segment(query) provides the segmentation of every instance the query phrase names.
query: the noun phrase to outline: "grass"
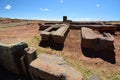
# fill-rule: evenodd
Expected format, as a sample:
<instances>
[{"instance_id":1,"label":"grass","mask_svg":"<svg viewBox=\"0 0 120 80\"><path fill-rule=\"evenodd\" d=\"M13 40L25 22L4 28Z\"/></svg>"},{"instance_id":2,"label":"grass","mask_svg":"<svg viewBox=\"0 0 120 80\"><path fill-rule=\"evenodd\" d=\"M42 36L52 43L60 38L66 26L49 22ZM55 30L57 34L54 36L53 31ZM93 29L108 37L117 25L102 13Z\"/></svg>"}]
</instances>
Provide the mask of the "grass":
<instances>
[{"instance_id":1,"label":"grass","mask_svg":"<svg viewBox=\"0 0 120 80\"><path fill-rule=\"evenodd\" d=\"M110 80L120 80L120 75L114 75L116 76L112 76L111 75Z\"/></svg>"}]
</instances>

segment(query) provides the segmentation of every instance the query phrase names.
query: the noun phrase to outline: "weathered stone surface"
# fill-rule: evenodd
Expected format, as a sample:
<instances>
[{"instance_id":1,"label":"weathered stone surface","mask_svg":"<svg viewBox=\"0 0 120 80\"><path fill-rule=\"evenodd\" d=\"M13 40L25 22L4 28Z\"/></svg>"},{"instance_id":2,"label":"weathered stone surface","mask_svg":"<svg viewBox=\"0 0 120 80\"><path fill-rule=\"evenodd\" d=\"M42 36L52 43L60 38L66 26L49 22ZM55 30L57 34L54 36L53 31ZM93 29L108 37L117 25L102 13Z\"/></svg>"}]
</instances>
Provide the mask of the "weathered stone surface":
<instances>
[{"instance_id":1,"label":"weathered stone surface","mask_svg":"<svg viewBox=\"0 0 120 80\"><path fill-rule=\"evenodd\" d=\"M49 39L53 39L54 42L59 43L64 43L64 41L68 32L69 26L70 25L64 24L57 24L53 25L50 27L41 32L42 41L48 41Z\"/></svg>"},{"instance_id":2,"label":"weathered stone surface","mask_svg":"<svg viewBox=\"0 0 120 80\"><path fill-rule=\"evenodd\" d=\"M58 24L62 24L62 22L48 22L50 23L46 22L48 23L44 23L40 25L38 26L40 26L39 29L40 30L44 30L53 25Z\"/></svg>"},{"instance_id":3,"label":"weathered stone surface","mask_svg":"<svg viewBox=\"0 0 120 80\"><path fill-rule=\"evenodd\" d=\"M26 54L27 59L27 63L30 64L33 60L37 58L37 56L36 49L32 47L29 47L24 49L26 53L25 56Z\"/></svg>"},{"instance_id":4,"label":"weathered stone surface","mask_svg":"<svg viewBox=\"0 0 120 80\"><path fill-rule=\"evenodd\" d=\"M117 28L118 31L120 31L120 24L114 24Z\"/></svg>"},{"instance_id":5,"label":"weathered stone surface","mask_svg":"<svg viewBox=\"0 0 120 80\"><path fill-rule=\"evenodd\" d=\"M83 27L81 28L82 40L82 44L81 42L82 46L82 47L87 48L91 48L95 50L109 49L113 49L114 47L113 48L114 44L113 46L114 38L110 33L98 34L94 33L94 31L92 29Z\"/></svg>"},{"instance_id":6,"label":"weathered stone surface","mask_svg":"<svg viewBox=\"0 0 120 80\"><path fill-rule=\"evenodd\" d=\"M20 57L24 54L21 52L24 52L24 48L25 48L29 45L25 44L27 43L21 42L19 43L18 43L11 45L0 44L0 64L6 68L7 69L15 73L19 74L19 69L18 68L19 64L20 60L19 62Z\"/></svg>"},{"instance_id":7,"label":"weathered stone surface","mask_svg":"<svg viewBox=\"0 0 120 80\"><path fill-rule=\"evenodd\" d=\"M30 70L29 70L34 80L35 76L37 78L39 77L45 80L83 80L83 79L80 73L73 68L67 63L62 59L64 58L54 55L45 54L41 53L42 54L38 55L38 58L33 61L30 65L30 69L29 67Z\"/></svg>"},{"instance_id":8,"label":"weathered stone surface","mask_svg":"<svg viewBox=\"0 0 120 80\"><path fill-rule=\"evenodd\" d=\"M54 42L59 43L64 43L66 37L69 30L69 25L63 24L62 24L60 28L54 32L52 34L52 38Z\"/></svg>"},{"instance_id":9,"label":"weathered stone surface","mask_svg":"<svg viewBox=\"0 0 120 80\"><path fill-rule=\"evenodd\" d=\"M56 24L54 25L53 25L50 27L42 31L41 34L42 41L46 41L49 40L51 33L55 31L62 26L58 25L60 24Z\"/></svg>"},{"instance_id":10,"label":"weathered stone surface","mask_svg":"<svg viewBox=\"0 0 120 80\"><path fill-rule=\"evenodd\" d=\"M53 28L51 27L50 27L46 29L40 33L42 40L42 41L46 41L49 40L50 36L51 33L49 31Z\"/></svg>"},{"instance_id":11,"label":"weathered stone surface","mask_svg":"<svg viewBox=\"0 0 120 80\"><path fill-rule=\"evenodd\" d=\"M117 29L118 29L117 25L109 24L104 23L106 22L71 22L70 25L70 29L81 29L81 27L87 27L92 29L97 30L101 32L107 32L113 34L114 34Z\"/></svg>"}]
</instances>

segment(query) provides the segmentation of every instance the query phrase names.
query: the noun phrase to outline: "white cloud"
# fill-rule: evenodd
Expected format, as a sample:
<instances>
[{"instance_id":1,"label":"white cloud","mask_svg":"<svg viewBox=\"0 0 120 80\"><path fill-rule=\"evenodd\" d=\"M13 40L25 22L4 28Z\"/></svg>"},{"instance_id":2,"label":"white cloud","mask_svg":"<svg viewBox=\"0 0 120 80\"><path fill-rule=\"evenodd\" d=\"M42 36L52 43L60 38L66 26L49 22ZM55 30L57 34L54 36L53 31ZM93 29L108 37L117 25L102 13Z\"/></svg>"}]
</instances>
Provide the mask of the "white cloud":
<instances>
[{"instance_id":1,"label":"white cloud","mask_svg":"<svg viewBox=\"0 0 120 80\"><path fill-rule=\"evenodd\" d=\"M8 4L8 5L5 6L5 9L9 10L9 8L10 10L12 6Z\"/></svg>"},{"instance_id":2,"label":"white cloud","mask_svg":"<svg viewBox=\"0 0 120 80\"><path fill-rule=\"evenodd\" d=\"M50 9L46 8L40 8L41 11L48 11Z\"/></svg>"},{"instance_id":3,"label":"white cloud","mask_svg":"<svg viewBox=\"0 0 120 80\"><path fill-rule=\"evenodd\" d=\"M62 3L65 1L61 0L59 1Z\"/></svg>"},{"instance_id":4,"label":"white cloud","mask_svg":"<svg viewBox=\"0 0 120 80\"><path fill-rule=\"evenodd\" d=\"M101 5L97 4L95 5L98 7Z\"/></svg>"}]
</instances>

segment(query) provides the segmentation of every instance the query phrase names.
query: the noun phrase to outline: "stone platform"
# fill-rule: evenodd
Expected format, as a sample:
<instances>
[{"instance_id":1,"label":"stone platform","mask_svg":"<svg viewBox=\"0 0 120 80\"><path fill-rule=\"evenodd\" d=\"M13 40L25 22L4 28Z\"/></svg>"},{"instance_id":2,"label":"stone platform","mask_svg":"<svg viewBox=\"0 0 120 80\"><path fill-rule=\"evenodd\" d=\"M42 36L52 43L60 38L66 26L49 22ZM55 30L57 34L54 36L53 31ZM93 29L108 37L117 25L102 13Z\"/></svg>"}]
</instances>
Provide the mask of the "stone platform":
<instances>
[{"instance_id":1,"label":"stone platform","mask_svg":"<svg viewBox=\"0 0 120 80\"><path fill-rule=\"evenodd\" d=\"M33 80L39 80L41 78L44 80L83 80L83 78L80 73L73 68L66 62L65 62L63 58L55 55L46 54L40 53L42 54L38 55L38 58L31 62L29 70L31 74Z\"/></svg>"}]
</instances>

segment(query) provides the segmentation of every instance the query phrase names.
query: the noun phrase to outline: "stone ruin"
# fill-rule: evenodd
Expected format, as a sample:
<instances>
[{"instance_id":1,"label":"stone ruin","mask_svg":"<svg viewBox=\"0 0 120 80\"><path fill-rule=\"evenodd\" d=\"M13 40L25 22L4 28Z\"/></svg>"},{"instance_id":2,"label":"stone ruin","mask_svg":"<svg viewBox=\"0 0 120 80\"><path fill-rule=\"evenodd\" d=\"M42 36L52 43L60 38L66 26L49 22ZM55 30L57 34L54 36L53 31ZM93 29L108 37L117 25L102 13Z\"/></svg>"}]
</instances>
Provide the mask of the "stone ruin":
<instances>
[{"instance_id":1,"label":"stone ruin","mask_svg":"<svg viewBox=\"0 0 120 80\"><path fill-rule=\"evenodd\" d=\"M105 33L101 34L95 33L92 29L84 27L82 27L81 30L82 41L81 42L82 46L81 44L82 47L95 50L95 51L102 50L112 49L113 51L114 47L114 43L113 45L114 39L114 37L109 33Z\"/></svg>"},{"instance_id":2,"label":"stone ruin","mask_svg":"<svg viewBox=\"0 0 120 80\"><path fill-rule=\"evenodd\" d=\"M66 36L69 30L69 25L65 24L55 24L50 27L42 31L40 35L41 35L42 41L47 41L51 39L56 43L64 43Z\"/></svg>"},{"instance_id":3,"label":"stone ruin","mask_svg":"<svg viewBox=\"0 0 120 80\"><path fill-rule=\"evenodd\" d=\"M62 59L64 58L54 55L40 53L42 54L38 55L38 58L37 58L33 61L32 62L30 65L30 67L29 67L32 78L32 80L39 80L41 78L44 80L83 80L83 78L80 73L73 68L66 62Z\"/></svg>"},{"instance_id":4,"label":"stone ruin","mask_svg":"<svg viewBox=\"0 0 120 80\"><path fill-rule=\"evenodd\" d=\"M20 76L20 80L83 80L83 78L80 73L73 68L66 62L65 62L63 58L56 55L45 54L41 53L37 56L36 51L36 49L32 47L28 47L28 45L26 43L22 42L18 43L12 45L8 45L0 44L0 65L1 65L10 71L14 73L19 75Z\"/></svg>"},{"instance_id":5,"label":"stone ruin","mask_svg":"<svg viewBox=\"0 0 120 80\"><path fill-rule=\"evenodd\" d=\"M63 16L63 21L61 24L60 21L57 25L57 23L47 23L43 24L43 26L46 25L44 26L48 25L46 29L42 31L41 30L41 35L42 41L50 41L52 40L57 43L61 43L63 44L66 37L69 29L81 29L82 35L82 46L88 48L92 48L92 49L96 48L94 49L99 50L107 48L111 48L113 47L114 37L110 34L114 34L117 29L119 29L118 26L120 25L115 25L106 23L101 21L102 22L98 21L100 22L75 22L71 21L73 22L68 22L67 17L68 16ZM99 34L94 33L93 29L94 30L96 30L100 32ZM107 45L110 47L105 46Z\"/></svg>"},{"instance_id":6,"label":"stone ruin","mask_svg":"<svg viewBox=\"0 0 120 80\"><path fill-rule=\"evenodd\" d=\"M80 31L81 27L87 27L92 29L97 30L102 33L105 32L109 33L114 34L116 30L120 30L120 24L112 24L111 22L111 24L107 22L101 21L95 21L97 22L93 21L95 22L91 21L92 22L88 21L90 22L81 22L83 21L79 22L70 20L67 20L67 16L63 16L63 21L61 22L49 22L48 24L48 22L41 24L40 25L39 30L44 30L48 28L53 25L58 24L63 24L63 23L67 24L65 23L69 24L69 28L72 29L77 29L78 30L79 29Z\"/></svg>"},{"instance_id":7,"label":"stone ruin","mask_svg":"<svg viewBox=\"0 0 120 80\"><path fill-rule=\"evenodd\" d=\"M55 24L64 24L61 22L56 22L58 23L54 22L45 22L47 23L39 24L39 27L40 25L39 30L44 30L51 26Z\"/></svg>"},{"instance_id":8,"label":"stone ruin","mask_svg":"<svg viewBox=\"0 0 120 80\"><path fill-rule=\"evenodd\" d=\"M62 80L83 80L83 78L79 72L74 69L66 62L60 57L59 57L55 55L50 55L41 53L41 54L37 56L36 51L36 49L32 47L28 47L28 46L26 43L22 42L15 44L9 46L9 45L0 44L0 65L1 65L12 72L16 73L16 74L20 75L22 80ZM74 22L67 20L67 17L65 16L64 15L63 22L56 22L40 24L40 31L41 29L44 31L41 31L41 37L43 41L53 40L54 42L62 44L64 43L66 37L70 27L70 29L81 29L81 33L82 39L81 46L84 48L90 49L95 51L111 49L114 49L114 44L113 46L114 38L110 33L112 33L112 34L118 29L120 29L119 24L114 25L110 24L107 24L103 22ZM94 32L94 30L96 30L97 30L101 32L102 33ZM92 77L94 78L89 78L92 79L97 77ZM29 79L28 78L29 76Z\"/></svg>"},{"instance_id":9,"label":"stone ruin","mask_svg":"<svg viewBox=\"0 0 120 80\"><path fill-rule=\"evenodd\" d=\"M117 29L118 29L117 25L113 24L108 24L104 22L100 21L102 22L98 21L100 22L71 22L70 24L70 28L73 29L81 29L82 27L86 27L90 28L94 30L97 30L102 33L105 32L109 33L114 34Z\"/></svg>"},{"instance_id":10,"label":"stone ruin","mask_svg":"<svg viewBox=\"0 0 120 80\"><path fill-rule=\"evenodd\" d=\"M0 65L1 65L5 68L14 73L21 76L19 77L23 80L28 80L23 76L28 76L29 72L28 74L28 69L29 63L35 59L36 57L36 49L31 47L27 47L29 46L27 44L23 42L21 42L14 44L10 45L0 44Z\"/></svg>"},{"instance_id":11,"label":"stone ruin","mask_svg":"<svg viewBox=\"0 0 120 80\"><path fill-rule=\"evenodd\" d=\"M25 53L21 53L25 50L23 49L29 46L25 43L21 42L22 43L19 43L9 46L10 45L0 44L0 64L4 67L13 72L17 74L20 74L19 70L20 71L19 69L21 68L17 68L21 65L19 64L21 56Z\"/></svg>"}]
</instances>

